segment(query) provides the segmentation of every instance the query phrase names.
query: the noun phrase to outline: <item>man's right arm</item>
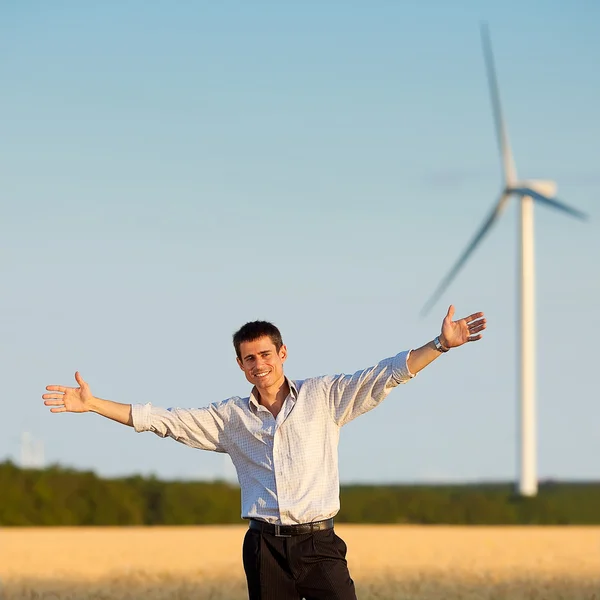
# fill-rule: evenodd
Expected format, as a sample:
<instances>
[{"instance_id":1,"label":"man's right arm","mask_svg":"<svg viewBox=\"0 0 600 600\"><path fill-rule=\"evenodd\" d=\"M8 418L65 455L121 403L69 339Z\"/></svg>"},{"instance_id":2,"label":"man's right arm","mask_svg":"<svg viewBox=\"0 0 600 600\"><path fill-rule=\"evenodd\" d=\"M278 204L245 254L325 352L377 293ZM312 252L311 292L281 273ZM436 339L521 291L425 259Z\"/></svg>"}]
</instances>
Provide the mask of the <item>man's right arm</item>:
<instances>
[{"instance_id":1,"label":"man's right arm","mask_svg":"<svg viewBox=\"0 0 600 600\"><path fill-rule=\"evenodd\" d=\"M190 447L219 452L225 452L224 417L215 406L193 409L152 407L151 403L134 405L123 404L93 396L88 385L77 371L75 378L80 387L69 387L54 385L47 386L48 393L42 396L45 405L50 406L53 413L72 412L94 412L117 422L133 427L137 432L150 431L163 438L168 436Z\"/></svg>"}]
</instances>

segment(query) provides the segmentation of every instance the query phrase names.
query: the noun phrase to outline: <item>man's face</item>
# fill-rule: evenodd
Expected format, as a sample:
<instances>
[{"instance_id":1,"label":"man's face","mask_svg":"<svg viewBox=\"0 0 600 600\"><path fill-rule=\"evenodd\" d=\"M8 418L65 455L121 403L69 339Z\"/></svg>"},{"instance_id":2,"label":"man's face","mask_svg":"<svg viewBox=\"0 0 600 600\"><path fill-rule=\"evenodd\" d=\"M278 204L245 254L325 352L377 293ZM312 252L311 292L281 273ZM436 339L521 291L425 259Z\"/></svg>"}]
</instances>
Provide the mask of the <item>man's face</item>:
<instances>
[{"instance_id":1,"label":"man's face","mask_svg":"<svg viewBox=\"0 0 600 600\"><path fill-rule=\"evenodd\" d=\"M240 356L242 357L237 359L238 364L243 371L248 381L255 386L259 391L268 389L273 386L279 386L284 378L283 371L283 364L287 357L287 350L284 344L278 352L270 337L265 336L249 342L242 342L240 345Z\"/></svg>"}]
</instances>

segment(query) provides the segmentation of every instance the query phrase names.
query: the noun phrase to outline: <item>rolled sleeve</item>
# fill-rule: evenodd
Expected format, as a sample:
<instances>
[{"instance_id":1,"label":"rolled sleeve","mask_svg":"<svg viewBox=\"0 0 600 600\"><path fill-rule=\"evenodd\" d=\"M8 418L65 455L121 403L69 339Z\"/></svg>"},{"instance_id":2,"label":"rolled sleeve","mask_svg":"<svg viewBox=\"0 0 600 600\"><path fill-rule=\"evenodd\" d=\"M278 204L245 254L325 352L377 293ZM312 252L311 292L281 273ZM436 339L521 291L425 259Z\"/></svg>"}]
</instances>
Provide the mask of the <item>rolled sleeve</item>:
<instances>
[{"instance_id":1,"label":"rolled sleeve","mask_svg":"<svg viewBox=\"0 0 600 600\"><path fill-rule=\"evenodd\" d=\"M151 402L146 404L136 404L132 405L132 418L133 426L136 432L142 432L149 431L151 427L151 414L152 406Z\"/></svg>"},{"instance_id":2,"label":"rolled sleeve","mask_svg":"<svg viewBox=\"0 0 600 600\"><path fill-rule=\"evenodd\" d=\"M405 383L417 375L411 372L408 366L408 360L412 351L411 349L407 351L403 351L396 355L393 360L392 367L393 371L392 375L394 380L399 384Z\"/></svg>"},{"instance_id":3,"label":"rolled sleeve","mask_svg":"<svg viewBox=\"0 0 600 600\"><path fill-rule=\"evenodd\" d=\"M151 432L161 437L171 437L176 441L194 448L220 452L226 452L224 445L224 427L227 410L227 402L212 403L209 407L195 408L184 408L174 407L168 408L154 407L151 403L132 405L132 422L136 432Z\"/></svg>"}]
</instances>

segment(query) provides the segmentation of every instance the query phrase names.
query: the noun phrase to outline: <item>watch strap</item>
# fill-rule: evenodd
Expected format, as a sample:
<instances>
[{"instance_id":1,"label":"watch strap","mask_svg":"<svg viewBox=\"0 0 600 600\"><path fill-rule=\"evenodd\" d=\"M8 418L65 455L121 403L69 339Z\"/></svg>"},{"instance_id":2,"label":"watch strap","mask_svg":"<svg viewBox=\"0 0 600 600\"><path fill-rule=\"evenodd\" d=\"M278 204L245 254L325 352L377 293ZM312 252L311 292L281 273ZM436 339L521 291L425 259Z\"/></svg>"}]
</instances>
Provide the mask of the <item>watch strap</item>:
<instances>
[{"instance_id":1,"label":"watch strap","mask_svg":"<svg viewBox=\"0 0 600 600\"><path fill-rule=\"evenodd\" d=\"M439 352L448 352L449 348L444 347L441 343L439 336L435 336L437 337L433 340L436 348Z\"/></svg>"}]
</instances>

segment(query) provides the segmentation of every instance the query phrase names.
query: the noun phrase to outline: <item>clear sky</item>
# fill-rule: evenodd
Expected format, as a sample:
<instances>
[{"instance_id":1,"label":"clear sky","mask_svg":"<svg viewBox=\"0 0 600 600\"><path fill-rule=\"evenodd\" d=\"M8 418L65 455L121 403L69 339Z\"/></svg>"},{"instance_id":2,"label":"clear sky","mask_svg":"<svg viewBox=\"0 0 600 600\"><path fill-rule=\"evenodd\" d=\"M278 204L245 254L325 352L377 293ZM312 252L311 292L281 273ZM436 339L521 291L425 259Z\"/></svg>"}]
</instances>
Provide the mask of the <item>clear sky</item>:
<instances>
[{"instance_id":1,"label":"clear sky","mask_svg":"<svg viewBox=\"0 0 600 600\"><path fill-rule=\"evenodd\" d=\"M349 373L434 338L450 302L461 316L483 309L489 321L485 339L445 355L369 413L345 426L339 445L342 482L393 482L515 479L517 441L516 212L514 203L431 313L420 318L421 307L487 215L500 190L501 177L479 34L480 21L489 22L506 118L520 176L557 179L560 199L591 215L587 224L542 207L536 208L539 473L542 478L600 479L600 398L596 376L600 330L600 233L599 4L592 0L559 1L279 2L6 2L0 4L0 164L2 271L0 362L3 370L1 458L18 459L22 431L44 442L46 461L111 476L141 472L167 478L232 478L228 457L195 450L148 433L140 434L95 415L50 414L40 398L47 384L72 384L78 369L98 396L124 402L149 402L165 406L202 406L233 395L247 395L250 389L235 361L230 335L247 320L269 319L279 326L290 351L285 373L296 379L327 373Z\"/></svg>"}]
</instances>

